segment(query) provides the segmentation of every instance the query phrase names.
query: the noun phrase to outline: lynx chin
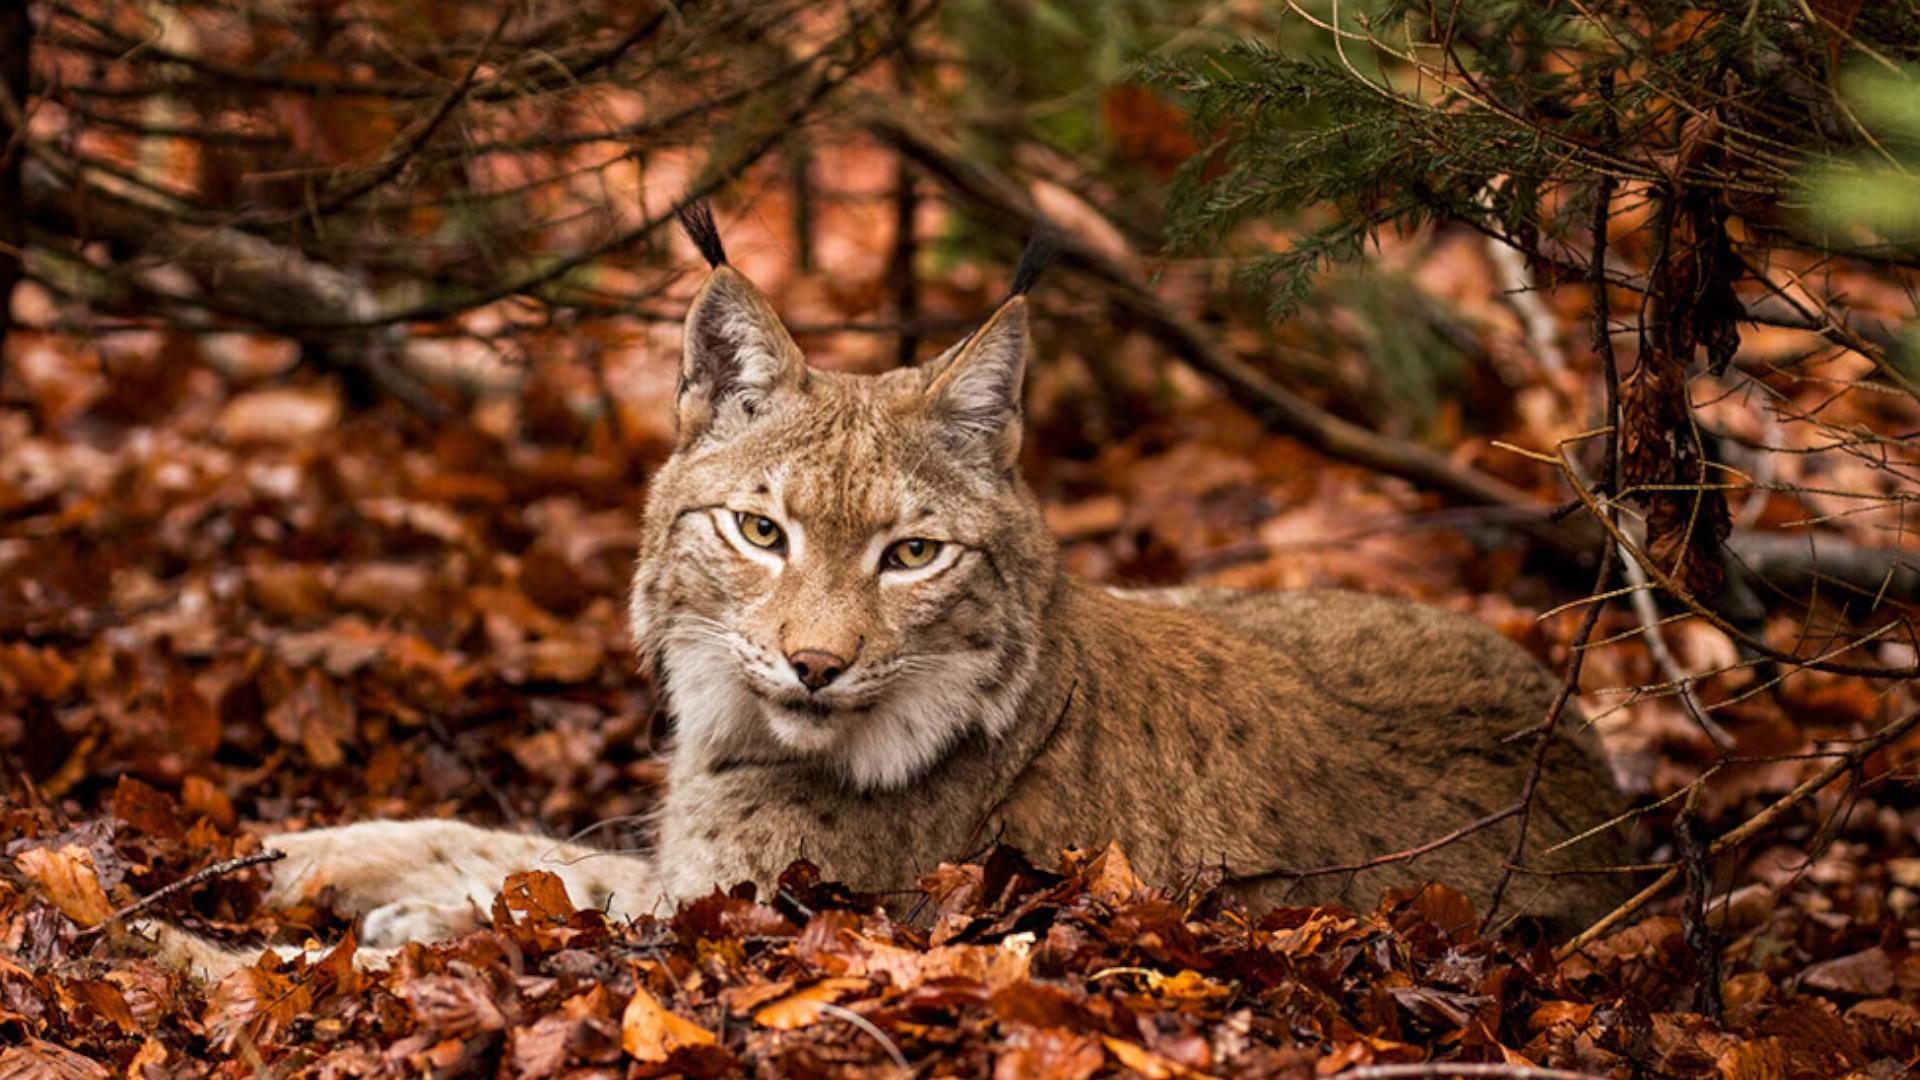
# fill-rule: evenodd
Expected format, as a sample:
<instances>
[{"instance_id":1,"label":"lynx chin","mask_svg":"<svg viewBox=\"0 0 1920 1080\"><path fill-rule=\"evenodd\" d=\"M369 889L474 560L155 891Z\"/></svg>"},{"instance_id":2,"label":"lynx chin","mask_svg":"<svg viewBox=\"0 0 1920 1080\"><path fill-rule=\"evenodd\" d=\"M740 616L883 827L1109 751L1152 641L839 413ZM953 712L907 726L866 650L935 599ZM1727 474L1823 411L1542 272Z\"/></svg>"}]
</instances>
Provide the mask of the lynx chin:
<instances>
[{"instance_id":1,"label":"lynx chin","mask_svg":"<svg viewBox=\"0 0 1920 1080\"><path fill-rule=\"evenodd\" d=\"M1256 596L1217 590L1114 591L1070 580L1019 469L1030 289L1045 253L1031 247L1008 297L979 328L929 363L869 377L812 370L760 291L728 264L709 214L697 207L681 217L712 268L687 312L677 406L677 448L650 483L630 607L633 638L678 727L651 852L625 855L448 821L376 821L268 838L289 856L276 867L269 902L288 904L330 886L337 909L360 918L368 963L400 943L471 930L509 873L542 867L561 876L576 902L631 917L747 880L765 887L797 856L859 889L909 888L918 874L997 838L1046 860L1062 848L1120 842L1147 879L1173 883L1203 866L1225 868L1229 888L1252 906L1337 900L1369 906L1386 885L1447 881L1485 904L1509 856L1515 822L1507 819L1411 861L1303 879L1289 870L1356 863L1423 843L1513 804L1533 753L1505 737L1541 720L1557 681L1514 644L1474 620L1395 600L1330 590ZM1532 810L1529 867L1602 867L1625 862L1622 840L1605 827L1618 799L1591 738L1575 716L1549 753ZM1622 896L1619 876L1518 873L1501 910L1563 929L1599 916ZM216 974L247 958L153 925L175 962ZM1548 848L1591 831L1563 854Z\"/></svg>"}]
</instances>

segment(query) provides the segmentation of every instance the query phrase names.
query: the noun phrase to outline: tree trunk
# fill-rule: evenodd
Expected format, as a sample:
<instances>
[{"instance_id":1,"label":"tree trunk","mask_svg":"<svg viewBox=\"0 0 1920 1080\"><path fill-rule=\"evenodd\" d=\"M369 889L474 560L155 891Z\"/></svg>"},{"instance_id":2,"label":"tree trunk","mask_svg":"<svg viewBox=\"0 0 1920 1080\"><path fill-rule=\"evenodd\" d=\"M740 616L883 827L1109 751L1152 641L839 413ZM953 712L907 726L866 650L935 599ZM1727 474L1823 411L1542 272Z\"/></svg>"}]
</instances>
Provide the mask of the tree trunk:
<instances>
[{"instance_id":1,"label":"tree trunk","mask_svg":"<svg viewBox=\"0 0 1920 1080\"><path fill-rule=\"evenodd\" d=\"M0 0L0 90L5 92L0 104L0 185L0 377L6 373L5 344L13 325L11 306L14 290L23 277L22 251L26 225L21 186L21 162L24 156L25 122L32 29L26 0Z\"/></svg>"}]
</instances>

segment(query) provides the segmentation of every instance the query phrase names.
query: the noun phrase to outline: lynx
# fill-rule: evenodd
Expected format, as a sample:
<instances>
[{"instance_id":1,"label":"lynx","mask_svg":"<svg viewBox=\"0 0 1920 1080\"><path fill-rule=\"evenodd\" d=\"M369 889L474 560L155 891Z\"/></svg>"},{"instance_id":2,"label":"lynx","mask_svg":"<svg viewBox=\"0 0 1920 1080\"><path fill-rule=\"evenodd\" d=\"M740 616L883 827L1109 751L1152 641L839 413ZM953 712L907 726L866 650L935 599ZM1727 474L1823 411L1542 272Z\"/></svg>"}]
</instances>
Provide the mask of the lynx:
<instances>
[{"instance_id":1,"label":"lynx","mask_svg":"<svg viewBox=\"0 0 1920 1080\"><path fill-rule=\"evenodd\" d=\"M269 902L290 903L326 885L371 950L469 930L509 873L539 867L560 875L575 900L625 918L748 880L765 887L800 856L855 888L878 891L909 888L920 873L998 840L1040 856L1117 840L1145 878L1170 883L1212 866L1249 906L1335 899L1370 904L1383 886L1439 880L1485 903L1510 854L1512 820L1420 856L1354 873L1301 878L1288 870L1354 863L1423 843L1514 803L1533 753L1512 735L1540 722L1558 683L1521 649L1476 621L1409 603L1337 590L1256 596L1215 590L1113 591L1069 579L1020 470L1023 373L1030 354L1027 293L1043 259L1025 259L1008 297L978 330L929 363L869 377L812 370L760 291L728 263L709 214L696 209L682 219L712 268L686 316L675 450L649 488L631 603L632 636L678 727L651 854L620 854L449 821L380 821L271 837L289 856L276 867ZM1589 866L1623 862L1608 820L1617 796L1591 738L1574 723L1548 756L1533 807L1529 861L1553 864L1547 846L1594 829L1574 861ZM1519 874L1504 909L1568 929L1602 914L1620 895L1616 877ZM215 973L240 958L174 935L186 962Z\"/></svg>"}]
</instances>

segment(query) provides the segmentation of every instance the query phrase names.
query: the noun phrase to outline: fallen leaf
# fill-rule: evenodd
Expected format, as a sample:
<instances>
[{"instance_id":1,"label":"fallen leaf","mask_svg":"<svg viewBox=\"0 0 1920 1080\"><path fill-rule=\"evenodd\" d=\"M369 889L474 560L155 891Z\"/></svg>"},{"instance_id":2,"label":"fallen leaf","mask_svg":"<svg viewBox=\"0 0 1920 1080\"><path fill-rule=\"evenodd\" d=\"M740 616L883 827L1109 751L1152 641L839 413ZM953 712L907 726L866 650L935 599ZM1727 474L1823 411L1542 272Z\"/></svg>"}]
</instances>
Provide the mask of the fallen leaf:
<instances>
[{"instance_id":1,"label":"fallen leaf","mask_svg":"<svg viewBox=\"0 0 1920 1080\"><path fill-rule=\"evenodd\" d=\"M1117 1038L1102 1035L1100 1040L1121 1066L1138 1073L1149 1080L1168 1080L1189 1074L1189 1070L1175 1062L1138 1045Z\"/></svg>"},{"instance_id":2,"label":"fallen leaf","mask_svg":"<svg viewBox=\"0 0 1920 1080\"><path fill-rule=\"evenodd\" d=\"M783 1030L802 1028L815 1023L823 1013L822 1004L836 1003L849 993L867 988L870 984L866 979L840 977L826 979L788 995L757 1010L753 1016L754 1022L762 1026Z\"/></svg>"},{"instance_id":3,"label":"fallen leaf","mask_svg":"<svg viewBox=\"0 0 1920 1080\"><path fill-rule=\"evenodd\" d=\"M501 891L509 911L532 914L545 919L564 921L574 914L576 910L560 877L548 871L533 870L513 874L506 879Z\"/></svg>"},{"instance_id":4,"label":"fallen leaf","mask_svg":"<svg viewBox=\"0 0 1920 1080\"><path fill-rule=\"evenodd\" d=\"M101 1016L117 1027L124 1034L134 1034L139 1032L140 1028L124 996L118 988L112 984L101 980L82 980L69 984L75 995Z\"/></svg>"},{"instance_id":5,"label":"fallen leaf","mask_svg":"<svg viewBox=\"0 0 1920 1080\"><path fill-rule=\"evenodd\" d=\"M1784 1080L1787 1076L1787 1056L1778 1038L1768 1038L1737 1043L1722 1053L1715 1063L1723 1080Z\"/></svg>"},{"instance_id":6,"label":"fallen leaf","mask_svg":"<svg viewBox=\"0 0 1920 1080\"><path fill-rule=\"evenodd\" d=\"M1884 949L1876 946L1860 952L1810 965L1802 975L1802 984L1820 990L1862 997L1877 997L1887 995L1895 987L1895 975L1891 959Z\"/></svg>"},{"instance_id":7,"label":"fallen leaf","mask_svg":"<svg viewBox=\"0 0 1920 1080\"><path fill-rule=\"evenodd\" d=\"M1100 1042L1087 1035L1061 1028L1036 1028L1021 1024L1009 1035L994 1063L993 1080L1086 1080L1099 1070L1105 1061Z\"/></svg>"},{"instance_id":8,"label":"fallen leaf","mask_svg":"<svg viewBox=\"0 0 1920 1080\"><path fill-rule=\"evenodd\" d=\"M483 1031L503 1030L507 1024L487 985L477 980L450 975L428 975L406 980L395 991L409 1006L416 1020L423 1026L435 1032L453 1035L465 1035Z\"/></svg>"},{"instance_id":9,"label":"fallen leaf","mask_svg":"<svg viewBox=\"0 0 1920 1080\"><path fill-rule=\"evenodd\" d=\"M682 1048L715 1045L717 1040L714 1034L697 1024L667 1010L642 986L638 986L622 1016L621 1027L621 1041L623 1049L636 1060L645 1063L664 1063Z\"/></svg>"},{"instance_id":10,"label":"fallen leaf","mask_svg":"<svg viewBox=\"0 0 1920 1080\"><path fill-rule=\"evenodd\" d=\"M1592 1016L1595 1006L1590 1003L1579 1003L1564 1001L1550 1001L1539 1006L1528 1018L1528 1029L1538 1032L1554 1025L1568 1024L1578 1027L1584 1026Z\"/></svg>"},{"instance_id":11,"label":"fallen leaf","mask_svg":"<svg viewBox=\"0 0 1920 1080\"><path fill-rule=\"evenodd\" d=\"M529 679L562 683L580 683L592 678L600 669L606 657L606 650L599 642L582 637L549 638L526 646L526 674Z\"/></svg>"},{"instance_id":12,"label":"fallen leaf","mask_svg":"<svg viewBox=\"0 0 1920 1080\"><path fill-rule=\"evenodd\" d=\"M90 854L83 846L70 845L59 848L33 848L15 855L13 860L23 874L37 883L61 912L85 929L95 926L110 917L114 909L100 883Z\"/></svg>"},{"instance_id":13,"label":"fallen leaf","mask_svg":"<svg viewBox=\"0 0 1920 1080\"><path fill-rule=\"evenodd\" d=\"M981 983L991 990L1027 980L1031 961L1030 948L1011 939L995 947L950 944L921 951L856 938L854 956L845 974L857 976L886 975L897 989L909 989L936 979L958 978Z\"/></svg>"},{"instance_id":14,"label":"fallen leaf","mask_svg":"<svg viewBox=\"0 0 1920 1080\"><path fill-rule=\"evenodd\" d=\"M353 710L332 681L317 670L309 669L300 683L266 714L266 724L282 742L301 746L312 765L322 769L337 768L346 761L341 743L354 739Z\"/></svg>"},{"instance_id":15,"label":"fallen leaf","mask_svg":"<svg viewBox=\"0 0 1920 1080\"><path fill-rule=\"evenodd\" d=\"M215 985L208 997L207 1008L202 1020L211 1044L223 1053L232 1054L249 1043L256 1048L277 1043L279 1034L296 1018L311 1010L313 1001L310 989L281 973L258 966L249 966L233 971Z\"/></svg>"},{"instance_id":16,"label":"fallen leaf","mask_svg":"<svg viewBox=\"0 0 1920 1080\"><path fill-rule=\"evenodd\" d=\"M341 417L341 403L337 394L328 384L310 387L274 387L241 394L230 400L219 416L216 427L226 442L237 444L288 444L306 440L335 427Z\"/></svg>"},{"instance_id":17,"label":"fallen leaf","mask_svg":"<svg viewBox=\"0 0 1920 1080\"><path fill-rule=\"evenodd\" d=\"M93 1059L62 1047L30 1038L25 1044L12 1047L0 1053L0 1080L106 1080L114 1074Z\"/></svg>"},{"instance_id":18,"label":"fallen leaf","mask_svg":"<svg viewBox=\"0 0 1920 1080\"><path fill-rule=\"evenodd\" d=\"M1147 888L1134 872L1129 861L1117 842L1110 842L1107 848L1089 868L1089 891L1095 896L1114 904L1124 903L1139 896Z\"/></svg>"}]
</instances>

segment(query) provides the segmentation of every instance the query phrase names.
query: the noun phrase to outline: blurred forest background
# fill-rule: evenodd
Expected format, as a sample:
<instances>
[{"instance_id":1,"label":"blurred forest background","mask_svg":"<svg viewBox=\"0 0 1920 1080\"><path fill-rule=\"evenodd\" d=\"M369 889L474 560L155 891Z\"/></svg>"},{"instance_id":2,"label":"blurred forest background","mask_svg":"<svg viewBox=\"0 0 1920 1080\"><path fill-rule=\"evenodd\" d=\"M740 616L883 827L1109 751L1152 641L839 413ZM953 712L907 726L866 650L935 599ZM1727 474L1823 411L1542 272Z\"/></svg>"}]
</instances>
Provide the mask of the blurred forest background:
<instances>
[{"instance_id":1,"label":"blurred forest background","mask_svg":"<svg viewBox=\"0 0 1920 1080\"><path fill-rule=\"evenodd\" d=\"M395 1067L551 1076L572 1068L887 1072L898 1052L996 1076L1301 1074L1434 1061L1553 1065L1599 1075L1892 1076L1920 1063L1919 667L1920 340L1911 333L1920 250L1920 6L1855 0L1366 0L676 0L41 0L0 6L0 829L0 1074ZM1063 964L1078 1005L1005 1005L997 967L926 970L1003 996L903 1003L917 976L834 988L863 1023L734 1024L720 991L848 972L742 914L565 939L532 935L503 908L504 933L552 986L504 991L499 956L439 952L382 981L296 965L202 991L114 948L109 915L132 905L217 932L288 930L257 910L259 867L143 897L259 846L249 829L438 814L627 842L656 796L665 726L629 657L620 618L648 471L668 453L680 317L701 263L670 223L676 202L712 200L733 261L769 293L816 365L873 372L933 356L991 307L1030 233L1057 231L1063 258L1038 292L1026 467L1076 574L1120 583L1359 587L1471 612L1565 673L1633 798L1645 896L1555 956L1504 947L1405 897L1241 925L1196 907L1144 937L1109 879L1072 863L1047 904L1106 935ZM487 984L454 1020L420 979ZM998 914L1034 903L1040 877L1014 875ZM716 1046L654 1016L665 998Z\"/></svg>"}]
</instances>

